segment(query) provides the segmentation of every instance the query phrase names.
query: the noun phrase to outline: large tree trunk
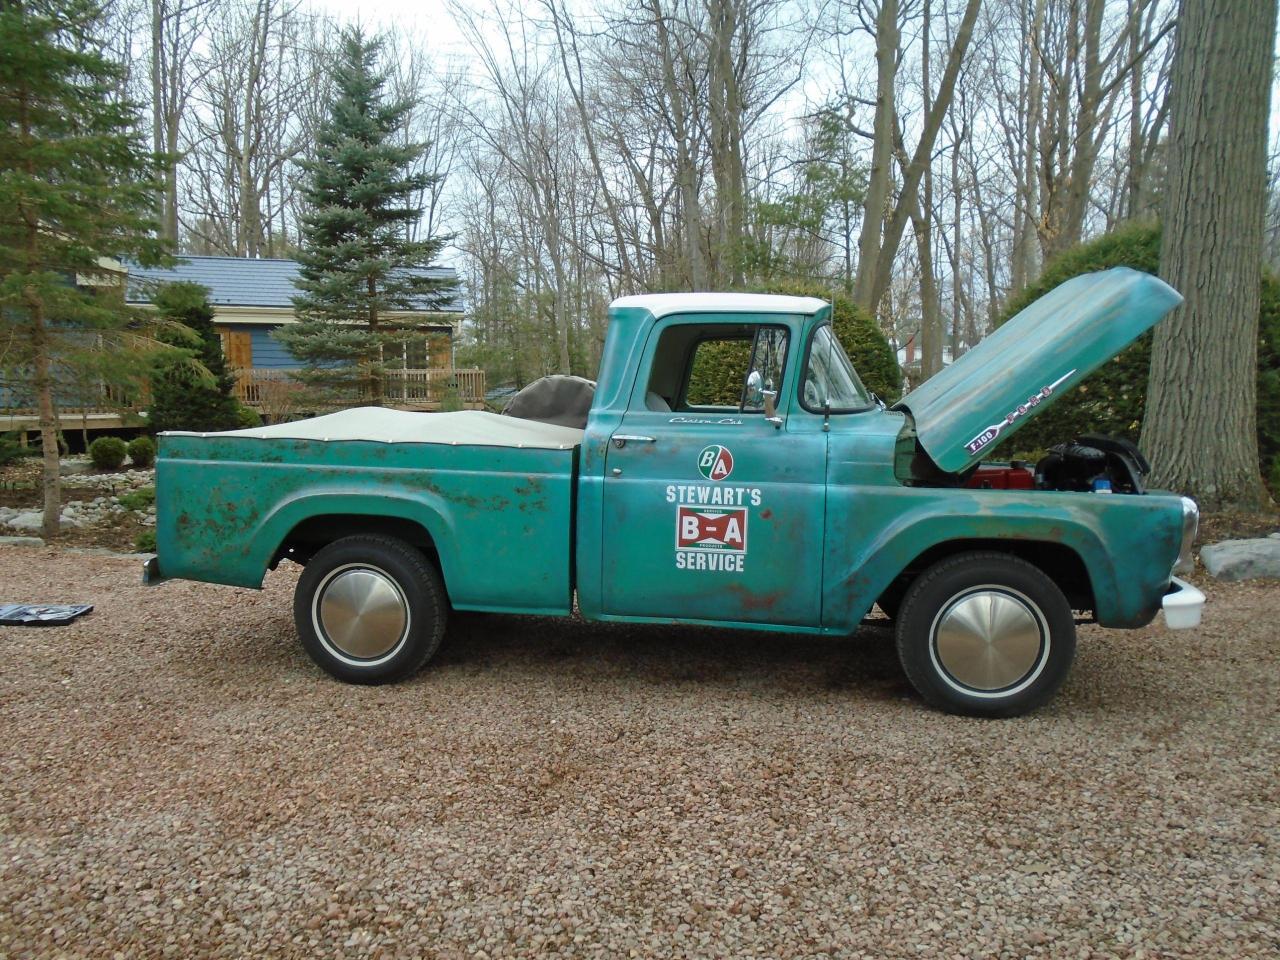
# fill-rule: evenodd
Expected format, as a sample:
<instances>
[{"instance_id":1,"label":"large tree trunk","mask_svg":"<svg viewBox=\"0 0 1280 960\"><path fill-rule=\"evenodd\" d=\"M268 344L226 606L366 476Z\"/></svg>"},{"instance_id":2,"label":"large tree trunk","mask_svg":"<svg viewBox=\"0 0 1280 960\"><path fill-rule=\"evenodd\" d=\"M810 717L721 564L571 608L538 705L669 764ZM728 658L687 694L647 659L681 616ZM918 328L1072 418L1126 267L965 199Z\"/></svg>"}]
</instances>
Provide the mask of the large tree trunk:
<instances>
[{"instance_id":1,"label":"large tree trunk","mask_svg":"<svg viewBox=\"0 0 1280 960\"><path fill-rule=\"evenodd\" d=\"M1256 354L1265 195L1267 126L1276 8L1274 0L1181 0L1172 79L1169 164L1160 274L1184 295L1186 303L1157 328L1152 354L1149 395L1142 439L1153 465L1155 484L1192 494L1207 508L1256 508L1266 500L1259 473L1256 437Z\"/></svg>"}]
</instances>

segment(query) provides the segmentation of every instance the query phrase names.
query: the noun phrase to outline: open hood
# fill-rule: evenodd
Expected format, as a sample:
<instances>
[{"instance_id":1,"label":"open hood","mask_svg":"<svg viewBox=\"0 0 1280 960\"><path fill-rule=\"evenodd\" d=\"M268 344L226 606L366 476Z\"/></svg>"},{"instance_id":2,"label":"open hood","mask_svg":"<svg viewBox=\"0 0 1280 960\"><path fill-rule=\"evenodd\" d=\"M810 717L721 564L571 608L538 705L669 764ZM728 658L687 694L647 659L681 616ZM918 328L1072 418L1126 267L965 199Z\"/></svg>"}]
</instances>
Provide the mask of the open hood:
<instances>
[{"instance_id":1,"label":"open hood","mask_svg":"<svg viewBox=\"0 0 1280 960\"><path fill-rule=\"evenodd\" d=\"M1150 328L1183 300L1179 294L1157 277L1124 267L1072 278L1028 306L967 353L900 400L894 407L911 413L919 444L941 470L955 474L978 462L984 455Z\"/></svg>"}]
</instances>

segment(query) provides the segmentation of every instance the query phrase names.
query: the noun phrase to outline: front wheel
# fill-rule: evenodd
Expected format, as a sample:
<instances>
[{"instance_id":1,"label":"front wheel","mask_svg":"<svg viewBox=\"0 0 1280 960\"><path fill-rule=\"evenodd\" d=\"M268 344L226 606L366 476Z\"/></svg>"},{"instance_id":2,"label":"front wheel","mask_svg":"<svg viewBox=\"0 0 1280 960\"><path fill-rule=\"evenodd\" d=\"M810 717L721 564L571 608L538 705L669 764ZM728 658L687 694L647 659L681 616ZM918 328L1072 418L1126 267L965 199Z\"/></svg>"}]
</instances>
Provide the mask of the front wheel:
<instances>
[{"instance_id":1,"label":"front wheel","mask_svg":"<svg viewBox=\"0 0 1280 960\"><path fill-rule=\"evenodd\" d=\"M1028 712L1047 702L1063 684L1075 656L1075 622L1070 605L1057 585L1040 569L1014 556L993 552L971 552L943 559L923 572L908 589L897 618L897 649L907 678L927 702L948 712L987 717L1010 717Z\"/></svg>"},{"instance_id":2,"label":"front wheel","mask_svg":"<svg viewBox=\"0 0 1280 960\"><path fill-rule=\"evenodd\" d=\"M349 683L382 684L404 679L419 670L440 647L449 608L438 572L422 553L402 541L388 537L358 535L342 538L322 548L308 562L295 589L294 620L304 647L314 662L331 675Z\"/></svg>"}]
</instances>

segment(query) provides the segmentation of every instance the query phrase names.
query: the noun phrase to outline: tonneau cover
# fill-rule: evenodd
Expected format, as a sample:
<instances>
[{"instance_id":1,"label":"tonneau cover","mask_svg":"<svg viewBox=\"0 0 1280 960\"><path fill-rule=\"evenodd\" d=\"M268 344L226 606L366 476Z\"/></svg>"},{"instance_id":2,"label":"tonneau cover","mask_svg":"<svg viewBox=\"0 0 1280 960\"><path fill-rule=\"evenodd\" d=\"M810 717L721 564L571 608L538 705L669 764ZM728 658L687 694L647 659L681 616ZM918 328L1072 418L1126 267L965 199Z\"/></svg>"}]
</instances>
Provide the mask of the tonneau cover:
<instances>
[{"instance_id":1,"label":"tonneau cover","mask_svg":"<svg viewBox=\"0 0 1280 960\"><path fill-rule=\"evenodd\" d=\"M541 422L507 417L483 411L464 411L444 413L417 413L377 407L360 407L295 422L215 433L170 432L164 435L308 440L319 441L360 441L554 449L571 449L581 442L583 430Z\"/></svg>"}]
</instances>

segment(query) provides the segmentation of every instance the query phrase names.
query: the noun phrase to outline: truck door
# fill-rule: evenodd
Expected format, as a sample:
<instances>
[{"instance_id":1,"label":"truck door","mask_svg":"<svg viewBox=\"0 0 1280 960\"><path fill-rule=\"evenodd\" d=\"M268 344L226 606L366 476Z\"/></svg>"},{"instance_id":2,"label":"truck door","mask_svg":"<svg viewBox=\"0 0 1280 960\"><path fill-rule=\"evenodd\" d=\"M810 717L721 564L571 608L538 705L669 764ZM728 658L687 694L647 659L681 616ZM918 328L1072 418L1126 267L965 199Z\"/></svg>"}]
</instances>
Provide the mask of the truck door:
<instances>
[{"instance_id":1,"label":"truck door","mask_svg":"<svg viewBox=\"0 0 1280 960\"><path fill-rule=\"evenodd\" d=\"M654 326L628 408L607 449L603 488L602 605L604 615L814 626L820 625L827 440L818 418L792 401L800 360L797 348L801 317L670 316Z\"/></svg>"}]
</instances>

